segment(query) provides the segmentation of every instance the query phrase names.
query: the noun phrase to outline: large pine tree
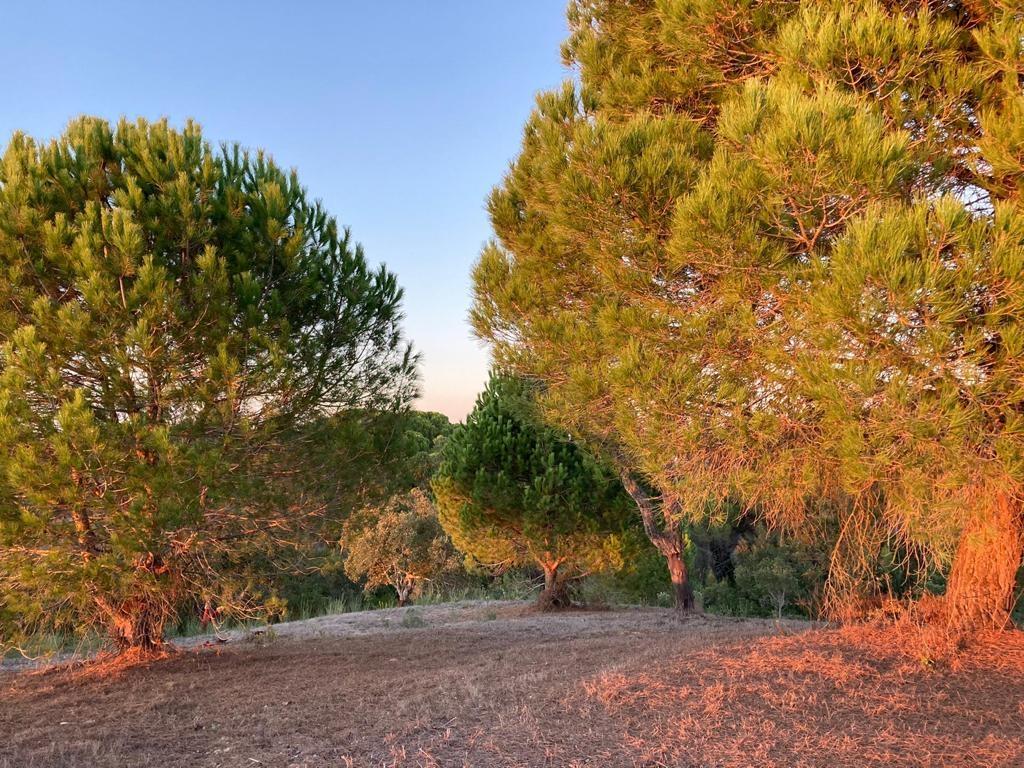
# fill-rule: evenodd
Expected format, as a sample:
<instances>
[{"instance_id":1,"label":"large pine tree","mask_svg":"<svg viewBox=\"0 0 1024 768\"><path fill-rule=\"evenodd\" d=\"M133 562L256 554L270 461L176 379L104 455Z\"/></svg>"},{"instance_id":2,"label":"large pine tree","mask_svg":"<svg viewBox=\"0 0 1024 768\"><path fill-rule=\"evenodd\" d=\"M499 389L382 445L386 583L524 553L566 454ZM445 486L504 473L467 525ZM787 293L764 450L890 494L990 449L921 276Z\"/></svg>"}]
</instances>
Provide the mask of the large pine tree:
<instances>
[{"instance_id":1,"label":"large pine tree","mask_svg":"<svg viewBox=\"0 0 1024 768\"><path fill-rule=\"evenodd\" d=\"M658 489L668 517L702 516L709 498L739 495L773 519L798 524L827 497L830 509L850 509L847 531L869 544L876 535L896 535L952 564L946 616L959 627L1004 623L1022 548L1021 331L1024 212L1022 208L1024 25L1019 3L1002 0L843 3L833 0L579 0L571 5L566 61L579 69L579 82L541 96L526 129L522 152L489 203L496 239L475 268L474 326L502 362L546 381L550 413Z\"/></svg>"},{"instance_id":2,"label":"large pine tree","mask_svg":"<svg viewBox=\"0 0 1024 768\"><path fill-rule=\"evenodd\" d=\"M107 630L120 648L157 646L167 619L187 600L244 605L245 594L231 594L221 574L247 552L273 552L302 534L316 506L306 503L291 452L275 448L287 428L330 412L402 407L415 392L415 359L400 336L400 290L392 273L369 267L361 251L299 184L262 153L249 154L234 146L212 149L194 123L175 131L166 122L110 124L84 117L49 144L15 133L0 163L0 615L11 618L2 632L8 641L44 629Z\"/></svg>"}]
</instances>

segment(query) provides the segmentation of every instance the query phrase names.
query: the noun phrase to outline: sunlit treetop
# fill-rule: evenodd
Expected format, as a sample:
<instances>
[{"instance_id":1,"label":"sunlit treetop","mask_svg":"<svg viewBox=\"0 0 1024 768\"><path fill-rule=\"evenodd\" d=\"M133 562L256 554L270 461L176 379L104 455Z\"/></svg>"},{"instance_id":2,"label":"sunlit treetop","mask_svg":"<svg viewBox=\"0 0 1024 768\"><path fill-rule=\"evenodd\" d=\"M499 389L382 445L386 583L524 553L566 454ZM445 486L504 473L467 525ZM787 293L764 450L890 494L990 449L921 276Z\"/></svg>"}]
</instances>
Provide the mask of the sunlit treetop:
<instances>
[{"instance_id":1,"label":"sunlit treetop","mask_svg":"<svg viewBox=\"0 0 1024 768\"><path fill-rule=\"evenodd\" d=\"M773 520L798 526L823 498L841 507L880 509L884 523L850 526L868 548L883 534L902 537L945 560L984 529L1010 544L1001 568L1013 572L1020 554L1019 512L1022 476L1020 334L1024 229L1022 222L1024 23L1016 2L880 2L689 0L618 2L573 2L565 59L579 71L579 82L542 95L525 129L521 153L488 204L496 236L475 267L473 325L500 362L546 382L549 415L661 490L681 515L701 517L712 499L738 495Z\"/></svg>"}]
</instances>

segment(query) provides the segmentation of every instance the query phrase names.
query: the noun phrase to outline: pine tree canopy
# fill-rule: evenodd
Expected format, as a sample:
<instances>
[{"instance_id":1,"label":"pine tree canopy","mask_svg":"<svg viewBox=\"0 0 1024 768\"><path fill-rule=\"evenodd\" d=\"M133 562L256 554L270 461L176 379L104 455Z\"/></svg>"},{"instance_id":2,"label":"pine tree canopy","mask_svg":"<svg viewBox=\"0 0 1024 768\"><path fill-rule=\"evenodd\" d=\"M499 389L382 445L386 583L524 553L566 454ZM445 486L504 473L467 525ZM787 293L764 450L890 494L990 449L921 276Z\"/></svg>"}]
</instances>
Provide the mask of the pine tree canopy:
<instances>
[{"instance_id":1,"label":"pine tree canopy","mask_svg":"<svg viewBox=\"0 0 1024 768\"><path fill-rule=\"evenodd\" d=\"M868 550L894 535L952 565L949 590L950 618L967 624L1004 622L1023 543L1021 509L1024 453L1021 324L1024 319L1024 15L1017 0L761 0L578 0L569 7L571 34L562 51L580 79L541 96L525 130L521 153L488 204L497 240L485 249L474 271L474 328L492 346L498 363L544 381L549 415L652 484L681 516L700 517L710 498L741 497L776 522L807 523L816 499L833 499L857 518L847 529Z\"/></svg>"},{"instance_id":2,"label":"pine tree canopy","mask_svg":"<svg viewBox=\"0 0 1024 768\"><path fill-rule=\"evenodd\" d=\"M475 560L487 566L535 563L552 574L549 589L565 574L605 568L618 562L618 544L629 519L629 502L617 478L563 433L546 426L539 420L530 385L520 379L493 375L464 425L457 427L444 446L441 464L433 483L440 520L458 548Z\"/></svg>"},{"instance_id":3,"label":"pine tree canopy","mask_svg":"<svg viewBox=\"0 0 1024 768\"><path fill-rule=\"evenodd\" d=\"M343 410L401 408L415 393L415 357L401 337L401 292L392 273L369 267L361 250L317 202L309 201L294 172L285 174L263 152L249 153L236 146L210 147L194 122L177 131L164 122L108 123L82 117L49 144L15 133L0 161L0 582L0 613L20 617L4 634L10 639L41 628L104 628L124 647L159 643L165 619L186 600L236 601L216 576L242 547L278 544L300 534L307 502L284 471L274 484L277 429Z\"/></svg>"}]
</instances>

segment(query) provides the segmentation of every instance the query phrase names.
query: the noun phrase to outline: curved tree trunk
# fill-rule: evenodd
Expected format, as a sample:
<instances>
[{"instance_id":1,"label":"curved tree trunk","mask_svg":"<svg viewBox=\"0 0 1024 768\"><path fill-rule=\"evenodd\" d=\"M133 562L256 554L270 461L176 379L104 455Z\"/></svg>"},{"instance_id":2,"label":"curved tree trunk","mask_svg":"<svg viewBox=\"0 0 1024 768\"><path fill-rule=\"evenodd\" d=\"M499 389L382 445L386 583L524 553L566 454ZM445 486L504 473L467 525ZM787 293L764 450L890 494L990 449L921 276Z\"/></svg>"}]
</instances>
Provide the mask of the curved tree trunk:
<instances>
[{"instance_id":1,"label":"curved tree trunk","mask_svg":"<svg viewBox=\"0 0 1024 768\"><path fill-rule=\"evenodd\" d=\"M173 612L170 606L174 604L172 599L163 599L158 595L140 590L137 594L112 601L97 590L93 592L93 601L105 616L108 633L120 654L132 652L150 656L165 650L164 629ZM158 578L166 577L169 570L160 556L148 553L136 558L135 567L141 571Z\"/></svg>"},{"instance_id":2,"label":"curved tree trunk","mask_svg":"<svg viewBox=\"0 0 1024 768\"><path fill-rule=\"evenodd\" d=\"M665 558L673 587L676 611L682 614L692 612L695 608L694 594L689 579L684 557L685 548L683 538L678 526L670 521L661 509L662 524L659 525L657 507L653 499L635 480L629 472L623 472L621 476L624 487L637 505L642 521L645 533L651 542Z\"/></svg>"},{"instance_id":3,"label":"curved tree trunk","mask_svg":"<svg viewBox=\"0 0 1024 768\"><path fill-rule=\"evenodd\" d=\"M954 559L945 597L945 611L947 620L954 629L970 632L983 629L1002 628L1008 624L1012 607L1016 578L1024 550L1024 525L1022 521L1020 504L1006 494L1001 494L994 499L987 514L980 515L963 531Z\"/></svg>"},{"instance_id":4,"label":"curved tree trunk","mask_svg":"<svg viewBox=\"0 0 1024 768\"><path fill-rule=\"evenodd\" d=\"M403 607L407 605L411 602L411 598L414 586L414 581L407 578L396 585L396 589L398 597L398 606Z\"/></svg>"}]
</instances>

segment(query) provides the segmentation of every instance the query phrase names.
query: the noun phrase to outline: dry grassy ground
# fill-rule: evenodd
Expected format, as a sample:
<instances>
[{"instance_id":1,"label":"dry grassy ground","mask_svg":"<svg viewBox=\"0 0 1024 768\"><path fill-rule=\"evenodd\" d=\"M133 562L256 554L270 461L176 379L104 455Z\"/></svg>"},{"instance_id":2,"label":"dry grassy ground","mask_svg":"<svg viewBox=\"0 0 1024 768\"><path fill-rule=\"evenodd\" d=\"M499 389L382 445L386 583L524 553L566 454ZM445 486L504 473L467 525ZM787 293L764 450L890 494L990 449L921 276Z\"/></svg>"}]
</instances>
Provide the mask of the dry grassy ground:
<instances>
[{"instance_id":1,"label":"dry grassy ground","mask_svg":"<svg viewBox=\"0 0 1024 768\"><path fill-rule=\"evenodd\" d=\"M1024 632L1006 635L954 669L928 668L896 641L880 645L868 630L823 630L802 623L696 618L677 623L667 612L653 609L538 615L520 604L468 604L419 608L410 620L402 609L320 619L282 626L272 638L237 638L215 649L190 649L173 658L103 676L80 669L0 673L0 767L41 766L239 766L780 766L1024 766Z\"/></svg>"}]
</instances>

